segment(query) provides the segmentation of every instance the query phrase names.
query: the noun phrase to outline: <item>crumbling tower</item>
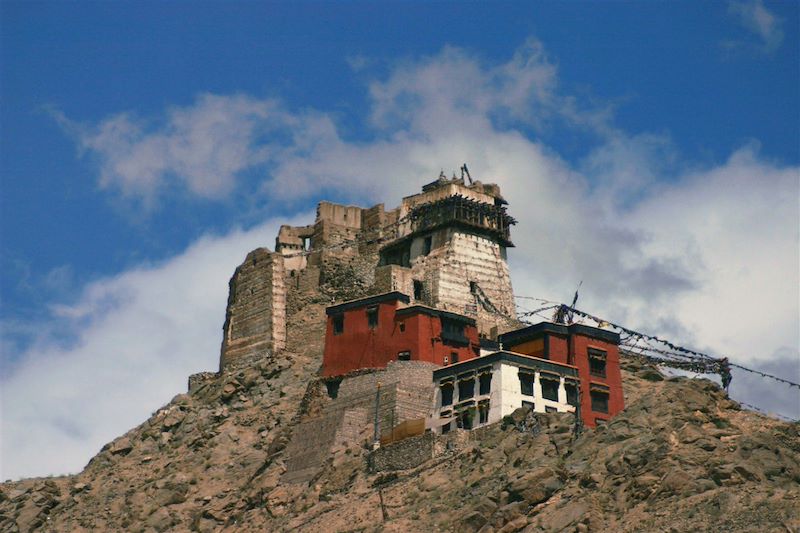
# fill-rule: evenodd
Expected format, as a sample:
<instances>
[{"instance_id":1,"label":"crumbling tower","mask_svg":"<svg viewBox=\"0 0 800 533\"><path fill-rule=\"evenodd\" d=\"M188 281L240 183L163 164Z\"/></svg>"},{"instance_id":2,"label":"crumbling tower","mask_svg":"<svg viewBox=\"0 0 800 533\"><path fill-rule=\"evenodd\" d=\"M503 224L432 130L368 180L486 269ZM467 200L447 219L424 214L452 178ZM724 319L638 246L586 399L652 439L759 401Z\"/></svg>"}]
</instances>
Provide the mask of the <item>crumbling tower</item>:
<instances>
[{"instance_id":1,"label":"crumbling tower","mask_svg":"<svg viewBox=\"0 0 800 533\"><path fill-rule=\"evenodd\" d=\"M250 363L286 346L286 292L284 284L284 271L283 256L263 248L259 248L249 253L244 261L236 270L229 283L229 295L224 326L220 362L220 370Z\"/></svg>"},{"instance_id":2,"label":"crumbling tower","mask_svg":"<svg viewBox=\"0 0 800 533\"><path fill-rule=\"evenodd\" d=\"M398 212L396 237L381 248L379 266L376 270L376 286L383 291L396 290L412 296L415 302L476 318L480 333L490 335L495 327L503 331L512 325L515 308L509 271L506 259L506 248L514 246L510 239L510 226L517 222L506 213L505 202L496 184L465 183L463 179L441 178L424 186L421 193L404 198Z\"/></svg>"}]
</instances>

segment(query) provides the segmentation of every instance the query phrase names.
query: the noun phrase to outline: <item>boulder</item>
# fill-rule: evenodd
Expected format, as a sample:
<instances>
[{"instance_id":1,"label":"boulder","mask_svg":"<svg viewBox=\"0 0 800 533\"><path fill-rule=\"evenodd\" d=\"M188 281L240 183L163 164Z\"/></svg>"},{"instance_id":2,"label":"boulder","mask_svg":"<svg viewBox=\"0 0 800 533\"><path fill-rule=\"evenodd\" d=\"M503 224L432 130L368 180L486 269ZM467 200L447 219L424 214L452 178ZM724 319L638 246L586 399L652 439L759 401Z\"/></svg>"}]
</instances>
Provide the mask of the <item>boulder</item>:
<instances>
[{"instance_id":1,"label":"boulder","mask_svg":"<svg viewBox=\"0 0 800 533\"><path fill-rule=\"evenodd\" d=\"M536 505L546 500L554 493L563 487L563 483L559 474L552 468L547 467L526 473L509 484L506 487L512 501L524 500L530 505Z\"/></svg>"},{"instance_id":2,"label":"boulder","mask_svg":"<svg viewBox=\"0 0 800 533\"><path fill-rule=\"evenodd\" d=\"M126 455L132 450L133 446L129 437L123 437L116 440L110 446L109 450L112 455Z\"/></svg>"}]
</instances>

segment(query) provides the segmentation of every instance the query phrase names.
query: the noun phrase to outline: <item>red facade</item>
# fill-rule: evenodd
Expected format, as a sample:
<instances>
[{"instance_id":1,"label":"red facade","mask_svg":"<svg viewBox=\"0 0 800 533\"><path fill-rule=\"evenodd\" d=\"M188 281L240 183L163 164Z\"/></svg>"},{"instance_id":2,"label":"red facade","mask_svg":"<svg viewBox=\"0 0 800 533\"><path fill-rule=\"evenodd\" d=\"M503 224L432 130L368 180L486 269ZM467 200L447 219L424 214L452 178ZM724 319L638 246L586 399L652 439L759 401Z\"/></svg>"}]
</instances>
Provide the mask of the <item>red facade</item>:
<instances>
[{"instance_id":1,"label":"red facade","mask_svg":"<svg viewBox=\"0 0 800 533\"><path fill-rule=\"evenodd\" d=\"M326 377L342 375L361 368L384 368L390 361L403 360L424 361L443 366L449 364L479 356L479 340L475 321L467 317L419 305L407 306L409 298L398 291L340 304L327 308L327 323L322 374Z\"/></svg>"},{"instance_id":2,"label":"red facade","mask_svg":"<svg viewBox=\"0 0 800 533\"><path fill-rule=\"evenodd\" d=\"M578 324L566 325L546 323L542 323L501 335L498 339L505 350L533 356L564 364L570 364L578 368L580 384L580 407L581 417L585 425L593 427L608 420L624 408L624 400L619 362L619 334Z\"/></svg>"}]
</instances>

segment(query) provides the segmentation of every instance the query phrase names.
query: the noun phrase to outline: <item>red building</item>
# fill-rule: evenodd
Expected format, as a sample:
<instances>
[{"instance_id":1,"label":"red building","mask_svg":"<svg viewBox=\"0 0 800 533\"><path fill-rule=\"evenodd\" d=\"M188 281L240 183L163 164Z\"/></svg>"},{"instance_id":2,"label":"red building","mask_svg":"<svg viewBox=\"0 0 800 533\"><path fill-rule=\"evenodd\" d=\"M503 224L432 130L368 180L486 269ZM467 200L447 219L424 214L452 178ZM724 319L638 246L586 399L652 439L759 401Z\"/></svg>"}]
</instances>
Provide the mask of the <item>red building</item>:
<instances>
[{"instance_id":1,"label":"red building","mask_svg":"<svg viewBox=\"0 0 800 533\"><path fill-rule=\"evenodd\" d=\"M326 308L327 324L322 372L324 377L338 376L362 368L385 368L390 361L399 360L425 361L443 366L477 357L480 353L478 333L475 320L471 318L420 305L408 306L411 298L399 292L391 292L344 303Z\"/></svg>"},{"instance_id":2,"label":"red building","mask_svg":"<svg viewBox=\"0 0 800 533\"><path fill-rule=\"evenodd\" d=\"M577 367L579 380L581 418L586 425L592 427L605 422L624 408L624 401L619 363L619 334L605 330L578 324L564 325L545 322L500 335L498 340L502 349L511 352L519 353Z\"/></svg>"}]
</instances>

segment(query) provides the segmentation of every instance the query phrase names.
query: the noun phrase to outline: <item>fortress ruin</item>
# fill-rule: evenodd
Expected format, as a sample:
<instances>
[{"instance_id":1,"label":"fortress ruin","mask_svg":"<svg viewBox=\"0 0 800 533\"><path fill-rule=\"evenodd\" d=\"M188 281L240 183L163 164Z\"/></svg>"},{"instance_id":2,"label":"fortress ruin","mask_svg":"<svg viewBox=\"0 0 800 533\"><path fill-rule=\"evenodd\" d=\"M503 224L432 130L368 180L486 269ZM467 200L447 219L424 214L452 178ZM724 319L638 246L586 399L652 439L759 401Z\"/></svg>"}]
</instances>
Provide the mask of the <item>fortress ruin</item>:
<instances>
[{"instance_id":1,"label":"fortress ruin","mask_svg":"<svg viewBox=\"0 0 800 533\"><path fill-rule=\"evenodd\" d=\"M286 346L286 316L302 307L304 299L322 292L337 301L397 291L409 296L411 305L419 304L475 318L480 337L491 338L518 325L515 318L513 292L506 258L507 249L514 246L510 239L510 227L517 222L506 212L506 204L497 185L441 177L422 187L422 192L403 198L400 206L388 211L380 204L367 208L324 202L318 204L315 223L305 226L281 226L273 252L263 247L253 251L236 270L231 280L220 360L220 371L247 363Z\"/></svg>"}]
</instances>

